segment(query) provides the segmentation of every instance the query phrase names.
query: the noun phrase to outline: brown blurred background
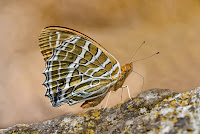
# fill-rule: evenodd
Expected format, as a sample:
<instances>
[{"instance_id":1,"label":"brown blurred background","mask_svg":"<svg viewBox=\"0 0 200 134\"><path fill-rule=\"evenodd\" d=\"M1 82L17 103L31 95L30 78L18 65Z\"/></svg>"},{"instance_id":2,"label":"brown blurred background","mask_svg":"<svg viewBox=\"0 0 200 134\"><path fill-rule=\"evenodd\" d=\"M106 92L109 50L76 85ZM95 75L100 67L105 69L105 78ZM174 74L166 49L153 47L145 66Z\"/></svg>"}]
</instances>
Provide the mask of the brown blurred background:
<instances>
[{"instance_id":1,"label":"brown blurred background","mask_svg":"<svg viewBox=\"0 0 200 134\"><path fill-rule=\"evenodd\" d=\"M161 1L157 0L153 1L141 0L98 0L94 1L90 0L54 0L42 1L38 0L30 1L23 0L19 1L9 0L0 0L0 35L1 49L0 57L1 62L0 67L1 71L0 84L0 128L5 128L14 124L25 123L39 122L57 117L65 114L83 112L79 104L72 106L64 105L58 108L52 107L48 98L44 97L46 89L42 85L45 78L42 73L45 68L45 63L38 47L38 36L42 28L51 25L58 25L72 28L82 32L93 38L102 45L123 64L127 63L138 46L145 40L146 43L137 54L134 59L135 60L148 56L160 51L160 55L157 55L147 60L134 63L134 70L145 77L143 91L154 88L170 89L181 92L193 89L199 85L200 67L200 7L200 0L165 0ZM133 72L124 84L129 86L132 97L141 92L142 77ZM116 93L112 93L109 102L108 106L112 106L120 102L121 92L121 88ZM123 90L123 100L128 98L127 90ZM106 99L96 108L104 106Z\"/></svg>"}]
</instances>

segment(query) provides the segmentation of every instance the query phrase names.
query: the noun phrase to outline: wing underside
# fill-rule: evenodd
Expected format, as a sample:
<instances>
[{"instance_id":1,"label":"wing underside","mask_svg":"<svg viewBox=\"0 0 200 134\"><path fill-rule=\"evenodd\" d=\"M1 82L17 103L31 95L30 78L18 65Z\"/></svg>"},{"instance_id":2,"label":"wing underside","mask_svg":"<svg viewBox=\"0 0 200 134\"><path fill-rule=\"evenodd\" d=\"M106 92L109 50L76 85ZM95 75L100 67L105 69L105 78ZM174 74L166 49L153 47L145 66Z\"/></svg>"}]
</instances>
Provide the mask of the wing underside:
<instances>
[{"instance_id":1,"label":"wing underside","mask_svg":"<svg viewBox=\"0 0 200 134\"><path fill-rule=\"evenodd\" d=\"M93 40L85 35L79 32L64 28L51 27L43 30L40 36L40 48L46 62L46 68L44 72L43 72L46 77L46 79L43 84L47 89L46 96L49 97L53 106L59 106L65 103L72 105L82 101L89 100L99 97L106 94L111 86L116 82L114 78L117 78L121 72L119 62L102 47L97 43Z\"/></svg>"}]
</instances>

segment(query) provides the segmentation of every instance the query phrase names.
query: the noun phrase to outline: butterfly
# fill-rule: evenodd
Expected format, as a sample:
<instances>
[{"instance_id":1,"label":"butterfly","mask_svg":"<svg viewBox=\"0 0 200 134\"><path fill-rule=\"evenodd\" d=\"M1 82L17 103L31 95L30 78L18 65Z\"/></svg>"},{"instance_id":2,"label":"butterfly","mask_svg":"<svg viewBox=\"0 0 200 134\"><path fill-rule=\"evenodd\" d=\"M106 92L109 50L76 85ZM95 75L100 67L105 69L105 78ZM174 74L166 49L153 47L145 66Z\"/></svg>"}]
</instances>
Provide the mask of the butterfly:
<instances>
[{"instance_id":1,"label":"butterfly","mask_svg":"<svg viewBox=\"0 0 200 134\"><path fill-rule=\"evenodd\" d=\"M80 102L85 101L81 106L83 108L93 107L98 105L105 97L107 93L111 91L115 91L121 87L126 79L133 69L133 63L126 64L121 66L114 56L113 56L102 46L94 40L86 35L78 31L69 28L58 26L50 26L43 29L39 36L39 44L40 50L46 63L46 68L43 73L46 78L43 84L47 89L45 96L49 97L51 102L52 106L57 107L62 105L66 103L70 105L73 105Z\"/></svg>"}]
</instances>

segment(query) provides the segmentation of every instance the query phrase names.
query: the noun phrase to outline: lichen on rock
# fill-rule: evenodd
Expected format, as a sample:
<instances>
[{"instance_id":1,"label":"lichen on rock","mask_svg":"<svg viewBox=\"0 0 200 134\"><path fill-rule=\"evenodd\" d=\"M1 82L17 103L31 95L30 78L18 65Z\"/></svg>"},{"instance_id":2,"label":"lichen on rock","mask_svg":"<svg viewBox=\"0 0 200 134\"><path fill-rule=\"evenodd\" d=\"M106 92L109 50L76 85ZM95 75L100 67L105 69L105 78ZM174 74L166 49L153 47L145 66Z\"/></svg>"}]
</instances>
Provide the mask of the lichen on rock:
<instances>
[{"instance_id":1,"label":"lichen on rock","mask_svg":"<svg viewBox=\"0 0 200 134\"><path fill-rule=\"evenodd\" d=\"M194 90L182 93L176 93L170 90L164 89L153 89L142 93L135 97L113 107L104 109L96 109L90 110L84 113L69 115L44 122L43 123L31 124L16 125L12 127L5 129L0 130L1 133L40 133L44 134L49 133L99 133L162 133L200 133L200 105L199 101L200 95L200 86Z\"/></svg>"}]
</instances>

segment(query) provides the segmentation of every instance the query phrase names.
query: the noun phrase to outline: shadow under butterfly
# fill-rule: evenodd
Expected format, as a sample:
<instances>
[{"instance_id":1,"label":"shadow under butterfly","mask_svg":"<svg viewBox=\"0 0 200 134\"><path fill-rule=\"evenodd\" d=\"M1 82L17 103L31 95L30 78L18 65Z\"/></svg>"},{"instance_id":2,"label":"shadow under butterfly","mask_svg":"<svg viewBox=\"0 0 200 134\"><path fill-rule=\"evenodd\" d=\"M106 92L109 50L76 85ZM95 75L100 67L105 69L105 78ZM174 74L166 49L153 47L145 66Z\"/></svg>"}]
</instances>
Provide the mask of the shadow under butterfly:
<instances>
[{"instance_id":1,"label":"shadow under butterfly","mask_svg":"<svg viewBox=\"0 0 200 134\"><path fill-rule=\"evenodd\" d=\"M116 91L117 89L121 88L125 80L132 71L133 69L133 63L126 64L122 66L120 66L119 62L104 48L97 42L86 35L82 33L72 29L64 27L56 26L51 26L44 28L39 36L39 43L40 49L46 63L46 68L43 74L45 75L46 79L43 84L47 89L45 96L49 97L51 102L54 107L60 106L63 104L68 103L69 105L73 105L80 102L85 101L81 106L83 108L93 107L99 104L105 97L108 92L112 91Z\"/></svg>"}]
</instances>

